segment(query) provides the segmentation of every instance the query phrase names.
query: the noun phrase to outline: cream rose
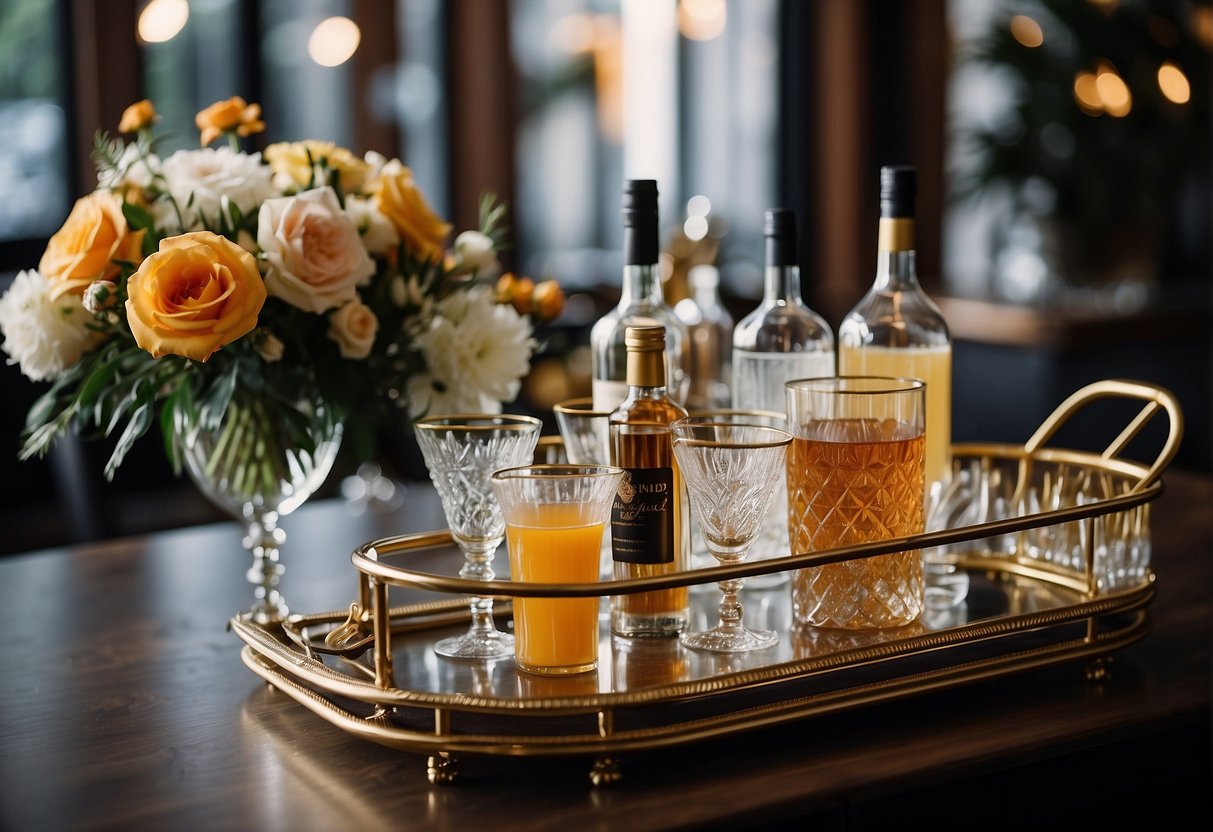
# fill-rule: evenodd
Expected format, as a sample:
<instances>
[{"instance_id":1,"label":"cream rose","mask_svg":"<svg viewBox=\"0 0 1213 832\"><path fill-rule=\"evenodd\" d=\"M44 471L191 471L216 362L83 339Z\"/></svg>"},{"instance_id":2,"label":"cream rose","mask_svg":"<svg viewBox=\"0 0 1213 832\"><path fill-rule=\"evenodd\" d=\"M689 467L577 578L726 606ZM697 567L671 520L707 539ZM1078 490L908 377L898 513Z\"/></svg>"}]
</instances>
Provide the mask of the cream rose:
<instances>
[{"instance_id":1,"label":"cream rose","mask_svg":"<svg viewBox=\"0 0 1213 832\"><path fill-rule=\"evenodd\" d=\"M416 257L430 261L440 254L451 229L451 225L440 218L429 205L417 184L410 169L404 166L397 160L392 160L384 165L377 177L373 195L375 207L391 221L402 238Z\"/></svg>"},{"instance_id":2,"label":"cream rose","mask_svg":"<svg viewBox=\"0 0 1213 832\"><path fill-rule=\"evenodd\" d=\"M98 191L78 200L62 228L51 237L39 265L39 272L51 283L50 299L55 300L67 293L81 294L95 280L113 278L121 269L116 261L139 262L144 231L131 232L123 215L120 198L110 192Z\"/></svg>"},{"instance_id":3,"label":"cream rose","mask_svg":"<svg viewBox=\"0 0 1213 832\"><path fill-rule=\"evenodd\" d=\"M338 344L341 354L344 358L358 360L367 358L371 352L378 329L378 320L373 311L359 300L354 300L340 307L330 316L329 337Z\"/></svg>"},{"instance_id":4,"label":"cream rose","mask_svg":"<svg viewBox=\"0 0 1213 832\"><path fill-rule=\"evenodd\" d=\"M298 308L318 313L340 306L354 299L357 285L371 276L375 268L363 245L355 223L343 211L332 188L324 187L288 197L267 200L261 207L258 219L258 243L266 258L267 266L265 281L269 293Z\"/></svg>"},{"instance_id":5,"label":"cream rose","mask_svg":"<svg viewBox=\"0 0 1213 832\"><path fill-rule=\"evenodd\" d=\"M128 322L138 345L157 358L170 353L205 362L217 349L253 331L266 297L266 290L253 257L234 243L210 232L193 232L162 240L158 252L149 256L128 280L126 310Z\"/></svg>"}]
</instances>

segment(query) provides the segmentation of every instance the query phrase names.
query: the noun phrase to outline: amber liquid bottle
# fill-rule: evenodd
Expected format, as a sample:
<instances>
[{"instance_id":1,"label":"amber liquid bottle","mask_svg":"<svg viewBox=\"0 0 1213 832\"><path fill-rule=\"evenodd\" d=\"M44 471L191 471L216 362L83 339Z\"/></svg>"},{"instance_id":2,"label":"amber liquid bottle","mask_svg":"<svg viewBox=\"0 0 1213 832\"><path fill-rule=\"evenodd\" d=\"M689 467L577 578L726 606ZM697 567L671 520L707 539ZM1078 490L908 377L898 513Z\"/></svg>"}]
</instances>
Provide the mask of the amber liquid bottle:
<instances>
[{"instance_id":1,"label":"amber liquid bottle","mask_svg":"<svg viewBox=\"0 0 1213 832\"><path fill-rule=\"evenodd\" d=\"M626 327L628 396L610 416L611 464L624 468L626 473L612 508L611 528L615 578L622 579L658 576L689 569L690 542L689 505L682 476L675 459L669 425L688 413L669 397L666 385L665 328L657 320ZM614 596L611 602L611 631L626 637L675 636L686 628L689 616L688 588L678 588Z\"/></svg>"}]
</instances>

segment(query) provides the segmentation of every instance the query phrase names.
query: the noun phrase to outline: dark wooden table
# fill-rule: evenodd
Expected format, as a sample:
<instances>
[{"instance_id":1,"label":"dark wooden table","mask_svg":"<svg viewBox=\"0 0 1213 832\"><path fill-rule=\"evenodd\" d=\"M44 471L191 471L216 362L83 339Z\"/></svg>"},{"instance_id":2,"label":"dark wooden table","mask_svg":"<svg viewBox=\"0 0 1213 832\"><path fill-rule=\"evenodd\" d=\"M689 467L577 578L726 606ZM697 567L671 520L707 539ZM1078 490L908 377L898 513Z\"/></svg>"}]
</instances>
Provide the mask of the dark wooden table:
<instances>
[{"instance_id":1,"label":"dark wooden table","mask_svg":"<svg viewBox=\"0 0 1213 832\"><path fill-rule=\"evenodd\" d=\"M316 830L403 828L502 830L785 828L865 829L917 828L1115 828L1152 812L1157 820L1191 811L1210 819L1210 609L1213 539L1213 479L1172 470L1152 514L1157 589L1149 636L1117 654L1109 680L1088 684L1079 665L1063 666L722 740L625 758L625 781L609 789L590 789L583 761L466 757L458 785L429 786L422 758L347 736L257 680L238 659L240 643L224 626L249 600L239 529L226 524L0 558L0 828L7 830L123 829ZM297 611L342 609L354 595L350 549L370 538L434 527L439 508L430 488L410 485L403 507L390 513L355 512L340 502L315 502L286 519L284 595Z\"/></svg>"}]
</instances>

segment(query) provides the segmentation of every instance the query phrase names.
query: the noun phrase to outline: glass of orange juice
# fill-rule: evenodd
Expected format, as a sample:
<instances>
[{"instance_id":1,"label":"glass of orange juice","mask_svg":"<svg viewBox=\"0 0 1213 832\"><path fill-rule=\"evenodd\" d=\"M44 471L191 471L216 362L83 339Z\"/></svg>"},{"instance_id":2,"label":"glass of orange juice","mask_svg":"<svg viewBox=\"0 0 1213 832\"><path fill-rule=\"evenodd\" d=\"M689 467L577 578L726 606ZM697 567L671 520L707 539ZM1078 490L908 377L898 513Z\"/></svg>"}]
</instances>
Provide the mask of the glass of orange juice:
<instances>
[{"instance_id":1,"label":"glass of orange juice","mask_svg":"<svg viewBox=\"0 0 1213 832\"><path fill-rule=\"evenodd\" d=\"M572 584L597 582L600 578L599 556L603 532L624 470L606 465L532 465L497 470L490 480L506 524L506 537L512 580L517 582ZM583 597L515 597L514 603L516 665L525 672L543 674L574 674L596 669L598 657L598 595Z\"/></svg>"},{"instance_id":2,"label":"glass of orange juice","mask_svg":"<svg viewBox=\"0 0 1213 832\"><path fill-rule=\"evenodd\" d=\"M795 380L785 383L789 432L794 436L787 457L788 525L792 552L811 552L908 536L924 531L925 384L922 380L865 376L844 376ZM802 624L843 629L862 629L903 626L917 619L924 606L924 587L921 554L916 549L886 555L843 561L799 570L793 575L792 594L794 618Z\"/></svg>"}]
</instances>

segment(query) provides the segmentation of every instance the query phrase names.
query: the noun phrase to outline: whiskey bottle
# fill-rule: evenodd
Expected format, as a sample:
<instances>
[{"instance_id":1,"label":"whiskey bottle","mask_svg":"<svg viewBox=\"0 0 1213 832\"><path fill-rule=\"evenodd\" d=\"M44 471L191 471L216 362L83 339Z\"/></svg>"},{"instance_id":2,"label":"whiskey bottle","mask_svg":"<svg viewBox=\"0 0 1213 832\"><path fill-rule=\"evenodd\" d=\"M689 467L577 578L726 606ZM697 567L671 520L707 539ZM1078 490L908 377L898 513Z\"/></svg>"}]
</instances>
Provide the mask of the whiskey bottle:
<instances>
[{"instance_id":1,"label":"whiskey bottle","mask_svg":"<svg viewBox=\"0 0 1213 832\"><path fill-rule=\"evenodd\" d=\"M688 570L690 545L689 500L673 451L670 423L687 415L686 410L670 398L666 384L665 327L654 320L640 320L625 329L628 395L610 417L611 463L626 470L612 509L611 526L614 573L617 579L648 577ZM688 587L666 589L611 597L611 628L616 634L627 637L674 636L686 628L689 614Z\"/></svg>"}]
</instances>

